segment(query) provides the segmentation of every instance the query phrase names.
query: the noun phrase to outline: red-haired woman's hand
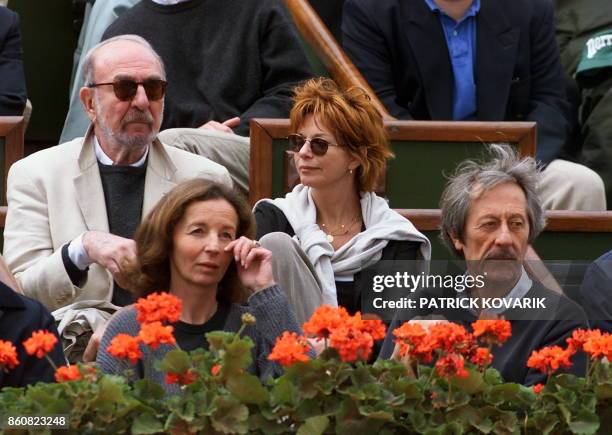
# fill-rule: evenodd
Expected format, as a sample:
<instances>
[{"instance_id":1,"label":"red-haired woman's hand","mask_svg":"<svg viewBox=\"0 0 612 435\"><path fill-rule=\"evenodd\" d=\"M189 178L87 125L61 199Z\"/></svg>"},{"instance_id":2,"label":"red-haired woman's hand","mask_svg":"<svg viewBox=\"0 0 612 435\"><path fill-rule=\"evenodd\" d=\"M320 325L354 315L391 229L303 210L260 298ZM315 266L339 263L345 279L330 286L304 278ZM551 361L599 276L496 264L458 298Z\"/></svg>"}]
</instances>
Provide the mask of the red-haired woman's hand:
<instances>
[{"instance_id":1,"label":"red-haired woman's hand","mask_svg":"<svg viewBox=\"0 0 612 435\"><path fill-rule=\"evenodd\" d=\"M274 285L274 280L272 270L272 253L268 250L262 247L255 241L245 237L241 237L227 245L225 251L232 251L236 262L238 276L243 286L255 292Z\"/></svg>"}]
</instances>

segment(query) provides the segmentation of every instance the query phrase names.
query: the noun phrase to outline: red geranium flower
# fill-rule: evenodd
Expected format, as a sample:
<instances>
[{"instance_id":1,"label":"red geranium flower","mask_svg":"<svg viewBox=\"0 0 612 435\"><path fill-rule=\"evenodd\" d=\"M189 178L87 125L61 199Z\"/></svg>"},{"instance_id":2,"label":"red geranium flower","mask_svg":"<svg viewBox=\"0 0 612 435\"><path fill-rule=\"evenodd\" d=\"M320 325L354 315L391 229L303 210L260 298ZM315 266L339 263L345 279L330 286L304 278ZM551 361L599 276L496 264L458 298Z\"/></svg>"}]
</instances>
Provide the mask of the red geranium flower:
<instances>
[{"instance_id":1,"label":"red geranium flower","mask_svg":"<svg viewBox=\"0 0 612 435\"><path fill-rule=\"evenodd\" d=\"M221 369L221 365L220 364L216 364L212 366L210 371L211 373L211 375L216 376L218 375Z\"/></svg>"},{"instance_id":2,"label":"red geranium flower","mask_svg":"<svg viewBox=\"0 0 612 435\"><path fill-rule=\"evenodd\" d=\"M534 393L539 394L542 390L544 387L544 385L542 384L537 384L533 386L533 389Z\"/></svg>"},{"instance_id":3,"label":"red geranium flower","mask_svg":"<svg viewBox=\"0 0 612 435\"><path fill-rule=\"evenodd\" d=\"M599 329L591 330L577 329L572 332L572 336L566 339L567 344L576 351L582 350L585 343L590 339L595 339L600 338L602 334Z\"/></svg>"},{"instance_id":4,"label":"red geranium flower","mask_svg":"<svg viewBox=\"0 0 612 435\"><path fill-rule=\"evenodd\" d=\"M598 336L596 335L590 337L584 344L583 349L586 353L590 355L592 359L598 359L605 356L608 360L612 360L612 334L605 333Z\"/></svg>"},{"instance_id":5,"label":"red geranium flower","mask_svg":"<svg viewBox=\"0 0 612 435\"><path fill-rule=\"evenodd\" d=\"M110 354L118 358L122 358L129 359L132 364L135 364L143 356L139 346L141 340L137 337L134 337L123 333L115 335L107 349Z\"/></svg>"},{"instance_id":6,"label":"red geranium flower","mask_svg":"<svg viewBox=\"0 0 612 435\"><path fill-rule=\"evenodd\" d=\"M503 344L507 339L511 337L511 323L506 320L478 320L472 323L473 333L476 338L481 337L487 344L492 345L494 344L499 345Z\"/></svg>"},{"instance_id":7,"label":"red geranium flower","mask_svg":"<svg viewBox=\"0 0 612 435\"><path fill-rule=\"evenodd\" d=\"M338 351L341 360L347 362L353 362L359 359L363 360L367 360L371 353L373 347L374 341L371 335L356 327L346 326L334 330L330 337L330 346Z\"/></svg>"},{"instance_id":8,"label":"red geranium flower","mask_svg":"<svg viewBox=\"0 0 612 435\"><path fill-rule=\"evenodd\" d=\"M176 345L176 341L173 332L173 327L169 325L164 327L161 322L157 321L156 322L143 324L140 329L139 336L140 340L155 350L162 344Z\"/></svg>"},{"instance_id":9,"label":"red geranium flower","mask_svg":"<svg viewBox=\"0 0 612 435\"><path fill-rule=\"evenodd\" d=\"M431 336L436 342L438 347L448 353L458 353L464 355L470 355L473 351L476 345L473 335L468 332L463 326L450 322L438 322L429 327L429 332Z\"/></svg>"},{"instance_id":10,"label":"red geranium flower","mask_svg":"<svg viewBox=\"0 0 612 435\"><path fill-rule=\"evenodd\" d=\"M46 330L38 330L33 333L31 337L23 342L24 347L28 355L34 355L38 358L42 358L50 352L58 342L56 335Z\"/></svg>"},{"instance_id":11,"label":"red geranium flower","mask_svg":"<svg viewBox=\"0 0 612 435\"><path fill-rule=\"evenodd\" d=\"M437 374L441 377L449 378L455 376L461 377L465 377L469 376L469 372L465 371L464 365L465 361L462 355L454 353L450 353L439 358L435 365L435 369Z\"/></svg>"},{"instance_id":12,"label":"red geranium flower","mask_svg":"<svg viewBox=\"0 0 612 435\"><path fill-rule=\"evenodd\" d=\"M82 379L82 375L78 367L75 365L68 366L64 365L59 367L55 372L55 380L59 383L70 381L80 380Z\"/></svg>"},{"instance_id":13,"label":"red geranium flower","mask_svg":"<svg viewBox=\"0 0 612 435\"><path fill-rule=\"evenodd\" d=\"M343 325L350 317L345 308L341 307L332 307L328 305L320 305L315 311L309 320L303 324L303 330L305 334L312 335L321 338L328 338L335 329Z\"/></svg>"},{"instance_id":14,"label":"red geranium flower","mask_svg":"<svg viewBox=\"0 0 612 435\"><path fill-rule=\"evenodd\" d=\"M165 378L166 384L173 384L177 383L181 385L189 385L197 380L197 374L193 370L189 369L184 373L180 374L176 373L167 373Z\"/></svg>"},{"instance_id":15,"label":"red geranium flower","mask_svg":"<svg viewBox=\"0 0 612 435\"><path fill-rule=\"evenodd\" d=\"M483 368L491 364L493 357L488 348L479 347L475 351L471 357L470 360L472 363L482 368Z\"/></svg>"},{"instance_id":16,"label":"red geranium flower","mask_svg":"<svg viewBox=\"0 0 612 435\"><path fill-rule=\"evenodd\" d=\"M0 340L0 366L5 372L16 367L19 364L16 347L9 341Z\"/></svg>"},{"instance_id":17,"label":"red geranium flower","mask_svg":"<svg viewBox=\"0 0 612 435\"><path fill-rule=\"evenodd\" d=\"M310 359L307 353L309 349L306 338L297 334L298 333L285 331L281 337L277 338L276 342L272 351L268 356L268 360L277 362L286 367L291 365L298 361L306 362Z\"/></svg>"},{"instance_id":18,"label":"red geranium flower","mask_svg":"<svg viewBox=\"0 0 612 435\"><path fill-rule=\"evenodd\" d=\"M403 325L393 331L393 334L396 338L396 343L399 347L399 353L401 357L408 355L420 362L425 363L430 363L433 359L433 352L437 347L437 341L430 336L428 334L421 324L406 322Z\"/></svg>"},{"instance_id":19,"label":"red geranium flower","mask_svg":"<svg viewBox=\"0 0 612 435\"><path fill-rule=\"evenodd\" d=\"M175 296L165 292L163 293L154 293L150 294L145 298L140 298L135 305L137 312L137 321L140 323L167 322L173 323L179 321L182 310L182 300Z\"/></svg>"},{"instance_id":20,"label":"red geranium flower","mask_svg":"<svg viewBox=\"0 0 612 435\"><path fill-rule=\"evenodd\" d=\"M545 374L549 375L561 368L567 368L571 367L571 363L570 359L574 352L572 348L563 349L559 346L549 346L537 351L533 351L527 362L527 367L536 369Z\"/></svg>"},{"instance_id":21,"label":"red geranium flower","mask_svg":"<svg viewBox=\"0 0 612 435\"><path fill-rule=\"evenodd\" d=\"M386 334L386 327L384 323L379 319L369 318L362 318L361 313L357 312L354 317L354 318L359 320L358 326L362 332L370 335L374 341L381 340L385 338Z\"/></svg>"}]
</instances>

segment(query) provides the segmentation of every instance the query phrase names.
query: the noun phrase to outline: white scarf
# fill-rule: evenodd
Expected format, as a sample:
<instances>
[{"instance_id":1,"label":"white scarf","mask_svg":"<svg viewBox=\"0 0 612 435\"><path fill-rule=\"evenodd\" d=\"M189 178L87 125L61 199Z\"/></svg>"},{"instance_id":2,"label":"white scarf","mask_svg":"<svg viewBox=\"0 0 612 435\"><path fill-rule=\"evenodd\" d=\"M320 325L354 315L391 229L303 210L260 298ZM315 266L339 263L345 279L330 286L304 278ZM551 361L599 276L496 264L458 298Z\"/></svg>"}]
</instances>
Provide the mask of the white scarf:
<instances>
[{"instance_id":1,"label":"white scarf","mask_svg":"<svg viewBox=\"0 0 612 435\"><path fill-rule=\"evenodd\" d=\"M415 228L413 224L391 209L385 200L372 192L362 193L360 202L365 231L360 232L335 252L326 235L316 223L317 212L310 188L300 184L283 198L259 200L255 207L261 202L269 202L281 210L294 230L296 239L312 263L322 286L323 303L337 307L335 279L353 275L379 261L383 250L391 240L420 242L420 259L430 260L431 246L429 240Z\"/></svg>"}]
</instances>

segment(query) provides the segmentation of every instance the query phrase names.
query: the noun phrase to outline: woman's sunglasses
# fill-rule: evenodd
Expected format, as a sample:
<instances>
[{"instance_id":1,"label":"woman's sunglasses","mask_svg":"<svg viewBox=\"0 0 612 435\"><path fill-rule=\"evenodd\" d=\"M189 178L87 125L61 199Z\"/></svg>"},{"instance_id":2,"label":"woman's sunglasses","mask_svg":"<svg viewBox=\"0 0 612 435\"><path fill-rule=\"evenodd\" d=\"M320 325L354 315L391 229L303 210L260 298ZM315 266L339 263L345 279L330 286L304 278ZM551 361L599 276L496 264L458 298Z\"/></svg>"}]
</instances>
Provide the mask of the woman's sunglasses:
<instances>
[{"instance_id":1,"label":"woman's sunglasses","mask_svg":"<svg viewBox=\"0 0 612 435\"><path fill-rule=\"evenodd\" d=\"M135 97L139 85L142 85L149 100L152 101L158 101L164 97L167 82L160 79L148 79L141 82L137 82L133 80L126 79L122 79L107 83L93 83L88 85L89 88L94 88L99 86L108 85L113 86L114 95L121 101L130 101Z\"/></svg>"},{"instance_id":2,"label":"woman's sunglasses","mask_svg":"<svg viewBox=\"0 0 612 435\"><path fill-rule=\"evenodd\" d=\"M331 143L324 139L320 138L311 138L309 139L299 134L290 134L287 138L289 142L292 152L298 153L302 148L307 141L310 143L310 147L314 155L321 156L325 155L328 150L329 146L339 146L336 144Z\"/></svg>"}]
</instances>

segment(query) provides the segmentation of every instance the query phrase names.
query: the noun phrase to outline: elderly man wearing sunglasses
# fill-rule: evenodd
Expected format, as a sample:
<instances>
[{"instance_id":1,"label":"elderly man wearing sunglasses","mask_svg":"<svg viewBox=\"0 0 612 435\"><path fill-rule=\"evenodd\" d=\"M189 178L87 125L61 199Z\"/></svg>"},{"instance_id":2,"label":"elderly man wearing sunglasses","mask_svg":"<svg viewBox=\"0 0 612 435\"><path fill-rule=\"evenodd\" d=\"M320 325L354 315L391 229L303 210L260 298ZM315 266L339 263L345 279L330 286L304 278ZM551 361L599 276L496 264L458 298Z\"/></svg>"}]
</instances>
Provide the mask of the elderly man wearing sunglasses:
<instances>
[{"instance_id":1,"label":"elderly man wearing sunglasses","mask_svg":"<svg viewBox=\"0 0 612 435\"><path fill-rule=\"evenodd\" d=\"M162 120L166 84L164 67L160 58L143 38L132 35L124 35L104 41L91 49L86 56L84 72L86 86L80 89L81 102L91 123L86 136L34 154L12 165L8 179L8 211L4 236L4 255L9 266L27 295L40 301L55 313L64 326L74 317L80 326L86 321L93 329L102 324L117 307L131 303L131 295L125 289L124 265L137 255L132 237L141 219L169 189L181 181L198 177L231 186L229 175L225 168L205 158L163 144L156 139Z\"/></svg>"}]
</instances>

